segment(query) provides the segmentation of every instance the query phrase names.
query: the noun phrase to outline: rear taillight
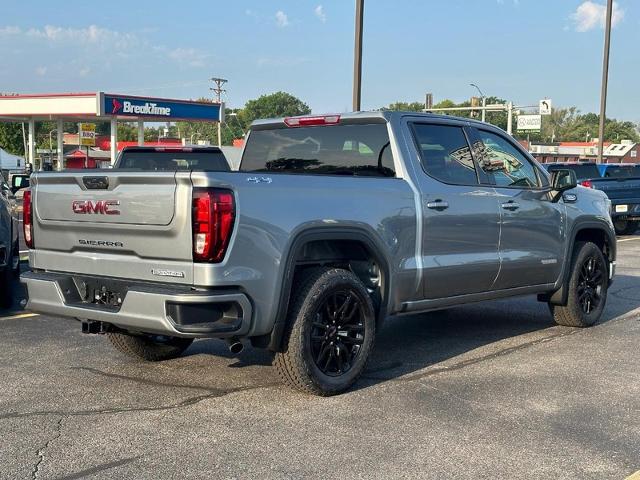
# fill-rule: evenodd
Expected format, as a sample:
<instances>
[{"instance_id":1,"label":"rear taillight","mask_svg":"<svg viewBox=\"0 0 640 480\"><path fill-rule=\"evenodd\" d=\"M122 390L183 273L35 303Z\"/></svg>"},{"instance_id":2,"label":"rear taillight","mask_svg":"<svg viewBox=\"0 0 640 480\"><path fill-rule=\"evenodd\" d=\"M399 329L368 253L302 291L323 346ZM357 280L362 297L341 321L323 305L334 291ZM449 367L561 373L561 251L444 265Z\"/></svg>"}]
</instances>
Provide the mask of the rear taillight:
<instances>
[{"instance_id":1,"label":"rear taillight","mask_svg":"<svg viewBox=\"0 0 640 480\"><path fill-rule=\"evenodd\" d=\"M584 180L580 182L580 185L589 188L593 188L593 183L589 180Z\"/></svg>"},{"instance_id":2,"label":"rear taillight","mask_svg":"<svg viewBox=\"0 0 640 480\"><path fill-rule=\"evenodd\" d=\"M217 263L223 260L231 235L235 217L235 205L233 193L229 190L219 189L194 189L193 194L192 228L193 234L193 258L195 262L210 262Z\"/></svg>"},{"instance_id":3,"label":"rear taillight","mask_svg":"<svg viewBox=\"0 0 640 480\"><path fill-rule=\"evenodd\" d=\"M26 246L30 249L34 248L33 225L32 191L28 189L24 191L23 202L23 232Z\"/></svg>"}]
</instances>

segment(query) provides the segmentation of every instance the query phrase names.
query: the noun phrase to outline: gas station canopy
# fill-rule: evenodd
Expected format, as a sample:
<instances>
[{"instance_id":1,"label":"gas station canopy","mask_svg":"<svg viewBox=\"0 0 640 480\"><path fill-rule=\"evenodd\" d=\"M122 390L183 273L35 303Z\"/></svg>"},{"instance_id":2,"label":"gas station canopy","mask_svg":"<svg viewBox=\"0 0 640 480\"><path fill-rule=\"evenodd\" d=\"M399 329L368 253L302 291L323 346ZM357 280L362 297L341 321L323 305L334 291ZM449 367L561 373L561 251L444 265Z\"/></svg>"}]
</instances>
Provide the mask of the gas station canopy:
<instances>
[{"instance_id":1,"label":"gas station canopy","mask_svg":"<svg viewBox=\"0 0 640 480\"><path fill-rule=\"evenodd\" d=\"M111 164L115 161L117 154L117 121L138 121L138 145L144 144L144 122L164 122L184 120L190 121L213 122L224 121L224 104L151 97L145 97L100 92L84 93L37 94L0 96L0 121L29 122L28 159L32 166L35 158L35 121L57 120L57 141L58 165L62 165L63 122L76 121L80 122L109 121L111 128Z\"/></svg>"}]
</instances>

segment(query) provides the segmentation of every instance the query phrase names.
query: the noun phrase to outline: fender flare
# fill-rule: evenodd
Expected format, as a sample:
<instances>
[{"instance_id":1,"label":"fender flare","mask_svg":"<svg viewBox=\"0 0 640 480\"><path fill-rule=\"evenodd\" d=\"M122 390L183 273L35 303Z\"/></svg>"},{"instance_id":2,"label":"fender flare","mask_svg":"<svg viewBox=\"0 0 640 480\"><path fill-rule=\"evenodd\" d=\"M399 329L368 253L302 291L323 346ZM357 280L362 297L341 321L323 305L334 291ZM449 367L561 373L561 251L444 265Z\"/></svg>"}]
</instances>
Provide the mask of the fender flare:
<instances>
[{"instance_id":1,"label":"fender flare","mask_svg":"<svg viewBox=\"0 0 640 480\"><path fill-rule=\"evenodd\" d=\"M609 225L602 221L586 220L575 223L572 228L571 232L565 253L565 260L563 263L563 269L560 278L560 282L557 290L548 294L542 296L542 300L547 301L555 305L566 305L568 298L568 291L566 287L568 283L569 279L574 248L577 236L581 230L599 230L603 232L608 240L609 246L611 250L610 261L615 261L616 257L616 238Z\"/></svg>"},{"instance_id":2,"label":"fender flare","mask_svg":"<svg viewBox=\"0 0 640 480\"><path fill-rule=\"evenodd\" d=\"M275 321L269 339L267 349L274 351L281 351L283 338L287 321L286 314L288 309L297 260L302 252L303 247L310 242L322 240L351 240L363 243L371 253L382 272L383 278L382 301L378 313L377 323L379 324L386 315L389 299L390 285L391 281L389 264L387 258L383 255L384 249L378 241L365 229L349 227L314 227L298 233L291 242L285 256L285 265L277 307Z\"/></svg>"}]
</instances>

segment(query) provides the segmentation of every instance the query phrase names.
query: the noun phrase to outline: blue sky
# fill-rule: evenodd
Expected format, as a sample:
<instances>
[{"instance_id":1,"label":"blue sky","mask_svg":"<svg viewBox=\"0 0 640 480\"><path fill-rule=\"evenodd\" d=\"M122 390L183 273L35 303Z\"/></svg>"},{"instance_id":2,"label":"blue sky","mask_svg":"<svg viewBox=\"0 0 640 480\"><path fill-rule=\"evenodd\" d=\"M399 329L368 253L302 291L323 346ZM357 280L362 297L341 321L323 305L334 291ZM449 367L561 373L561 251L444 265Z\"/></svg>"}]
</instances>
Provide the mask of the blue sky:
<instances>
[{"instance_id":1,"label":"blue sky","mask_svg":"<svg viewBox=\"0 0 640 480\"><path fill-rule=\"evenodd\" d=\"M280 89L304 99L317 113L349 110L351 98L354 1L350 0L258 0L161 2L112 0L107 2L1 0L0 15L0 92L110 91L133 94L193 98L209 94L207 79L213 75L229 79L226 103L233 107L242 106L246 100ZM475 93L468 83L478 83L487 95L496 95L521 104L537 103L538 99L550 96L556 105L576 106L583 111L598 111L603 35L601 24L605 0L366 0L363 69L363 108L376 108L394 101L422 101L427 90L434 93L435 102L448 97L460 102ZM608 114L617 118L640 121L640 1L617 0L613 34Z\"/></svg>"}]
</instances>

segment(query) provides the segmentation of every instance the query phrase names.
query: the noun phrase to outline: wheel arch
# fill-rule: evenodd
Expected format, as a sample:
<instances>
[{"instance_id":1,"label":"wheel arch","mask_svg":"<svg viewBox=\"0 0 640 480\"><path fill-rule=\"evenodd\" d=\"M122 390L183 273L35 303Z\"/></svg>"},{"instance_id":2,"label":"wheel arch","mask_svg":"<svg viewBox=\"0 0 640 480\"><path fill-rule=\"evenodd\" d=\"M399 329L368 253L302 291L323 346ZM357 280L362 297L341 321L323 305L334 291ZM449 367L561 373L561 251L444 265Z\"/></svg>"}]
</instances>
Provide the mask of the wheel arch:
<instances>
[{"instance_id":1,"label":"wheel arch","mask_svg":"<svg viewBox=\"0 0 640 480\"><path fill-rule=\"evenodd\" d=\"M336 248L340 256L331 255L331 249L323 248L329 245L334 247L338 246L347 247L359 246L367 253L376 264L380 270L381 287L380 288L381 300L376 313L378 325L384 318L388 310L389 294L391 286L390 266L383 246L368 231L359 228L337 227L320 227L303 231L294 238L287 252L284 271L273 328L265 343L268 349L274 351L282 351L282 340L287 320L287 313L291 297L293 282L298 268L323 264L330 264L337 261L343 261L349 258L343 248Z\"/></svg>"},{"instance_id":2,"label":"wheel arch","mask_svg":"<svg viewBox=\"0 0 640 480\"><path fill-rule=\"evenodd\" d=\"M607 262L607 270L610 278L612 277L616 256L616 238L609 225L603 222L595 221L581 222L573 227L565 254L565 259L558 289L548 294L540 295L539 299L550 303L554 305L566 305L568 296L567 286L570 274L574 249L577 242L588 241L597 245L603 253Z\"/></svg>"}]
</instances>

